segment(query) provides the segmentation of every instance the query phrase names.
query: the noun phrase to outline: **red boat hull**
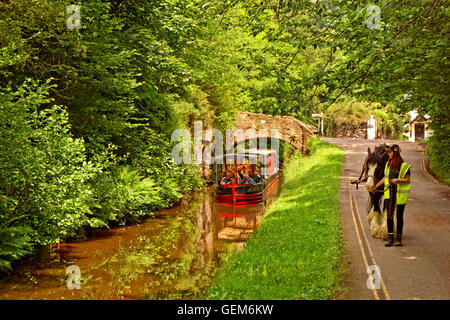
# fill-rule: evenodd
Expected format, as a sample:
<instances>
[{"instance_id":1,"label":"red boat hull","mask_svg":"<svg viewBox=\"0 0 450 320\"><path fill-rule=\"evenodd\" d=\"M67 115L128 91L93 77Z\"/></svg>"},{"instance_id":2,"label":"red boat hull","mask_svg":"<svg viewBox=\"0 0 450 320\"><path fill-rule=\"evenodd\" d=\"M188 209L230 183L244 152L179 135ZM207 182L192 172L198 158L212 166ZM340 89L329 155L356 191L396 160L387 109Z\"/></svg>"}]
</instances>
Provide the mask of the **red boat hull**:
<instances>
[{"instance_id":1,"label":"red boat hull","mask_svg":"<svg viewBox=\"0 0 450 320\"><path fill-rule=\"evenodd\" d=\"M234 202L244 202L245 204L254 203L258 203L262 201L267 193L269 192L278 181L278 175L274 174L266 180L260 183L251 185L249 184L238 184L216 185L216 201L221 203Z\"/></svg>"}]
</instances>

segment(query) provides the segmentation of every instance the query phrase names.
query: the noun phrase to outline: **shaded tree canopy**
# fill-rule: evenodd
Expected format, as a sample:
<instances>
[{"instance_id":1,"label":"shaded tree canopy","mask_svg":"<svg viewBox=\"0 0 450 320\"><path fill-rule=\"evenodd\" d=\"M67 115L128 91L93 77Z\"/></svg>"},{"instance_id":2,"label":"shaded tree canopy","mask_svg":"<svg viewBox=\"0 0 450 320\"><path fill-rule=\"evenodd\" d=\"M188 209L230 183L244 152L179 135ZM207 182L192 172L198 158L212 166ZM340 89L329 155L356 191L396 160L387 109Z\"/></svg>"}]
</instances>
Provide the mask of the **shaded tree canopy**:
<instances>
[{"instance_id":1,"label":"shaded tree canopy","mask_svg":"<svg viewBox=\"0 0 450 320\"><path fill-rule=\"evenodd\" d=\"M0 228L12 231L0 234L0 269L8 269L11 262L30 252L35 244L43 245L82 235L82 230L134 221L175 203L183 194L202 187L203 182L194 166L178 166L171 162L171 134L175 128L192 128L194 120L202 120L204 125L224 129L231 125L236 111L248 111L279 115L291 115L313 125L312 113L333 112L348 101L352 103L375 103L379 116L395 130L401 130L400 121L407 121L407 113L415 108L422 115L429 114L434 135L430 140L431 166L441 176L448 180L450 132L448 82L449 1L440 0L401 1L397 0L316 0L183 0L61 1L7 0L0 2L0 213Z\"/></svg>"}]
</instances>

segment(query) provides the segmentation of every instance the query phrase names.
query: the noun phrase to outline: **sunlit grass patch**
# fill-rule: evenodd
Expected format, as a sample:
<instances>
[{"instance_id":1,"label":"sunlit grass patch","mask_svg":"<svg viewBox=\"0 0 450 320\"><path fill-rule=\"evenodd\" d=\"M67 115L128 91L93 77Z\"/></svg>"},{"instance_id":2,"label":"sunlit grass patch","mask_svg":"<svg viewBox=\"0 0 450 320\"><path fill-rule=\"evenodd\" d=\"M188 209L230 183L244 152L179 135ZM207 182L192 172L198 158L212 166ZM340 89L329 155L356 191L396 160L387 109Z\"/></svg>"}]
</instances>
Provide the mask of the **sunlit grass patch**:
<instances>
[{"instance_id":1,"label":"sunlit grass patch","mask_svg":"<svg viewBox=\"0 0 450 320\"><path fill-rule=\"evenodd\" d=\"M342 238L340 224L338 191L339 193L339 177L341 176L344 153L341 149L314 138L309 145L313 155L306 157L296 154L285 167L283 189L279 197L271 206L260 226L249 240L245 249L231 257L219 272L209 292L208 298L213 299L332 299L339 287Z\"/></svg>"}]
</instances>

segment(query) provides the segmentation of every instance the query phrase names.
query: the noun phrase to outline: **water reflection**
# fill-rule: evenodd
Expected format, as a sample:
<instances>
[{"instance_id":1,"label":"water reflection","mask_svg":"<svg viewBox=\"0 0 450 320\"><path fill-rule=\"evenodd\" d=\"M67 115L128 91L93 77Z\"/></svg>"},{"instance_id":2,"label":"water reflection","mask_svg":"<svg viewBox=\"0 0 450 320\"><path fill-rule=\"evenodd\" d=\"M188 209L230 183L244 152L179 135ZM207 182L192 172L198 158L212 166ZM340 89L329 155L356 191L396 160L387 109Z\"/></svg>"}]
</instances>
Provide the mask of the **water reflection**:
<instances>
[{"instance_id":1,"label":"water reflection","mask_svg":"<svg viewBox=\"0 0 450 320\"><path fill-rule=\"evenodd\" d=\"M264 213L265 205L262 203L246 206L240 206L232 205L228 206L224 204L217 204L218 213L221 217L223 222L223 227L218 232L217 238L221 240L240 241L246 241L257 227Z\"/></svg>"},{"instance_id":2,"label":"water reflection","mask_svg":"<svg viewBox=\"0 0 450 320\"><path fill-rule=\"evenodd\" d=\"M106 230L98 230L89 239L76 243L63 244L57 249L46 250L37 257L20 263L10 277L0 281L0 299L197 299L202 297L209 286L216 270L233 251L242 249L246 241L257 227L268 206L277 197L279 186L275 187L264 203L245 206L228 205L215 203L212 188L194 195L190 201L184 201L177 207L159 212L156 218L147 220L140 224ZM69 290L66 284L68 277L65 269L72 264L79 266L81 273L81 289Z\"/></svg>"}]
</instances>

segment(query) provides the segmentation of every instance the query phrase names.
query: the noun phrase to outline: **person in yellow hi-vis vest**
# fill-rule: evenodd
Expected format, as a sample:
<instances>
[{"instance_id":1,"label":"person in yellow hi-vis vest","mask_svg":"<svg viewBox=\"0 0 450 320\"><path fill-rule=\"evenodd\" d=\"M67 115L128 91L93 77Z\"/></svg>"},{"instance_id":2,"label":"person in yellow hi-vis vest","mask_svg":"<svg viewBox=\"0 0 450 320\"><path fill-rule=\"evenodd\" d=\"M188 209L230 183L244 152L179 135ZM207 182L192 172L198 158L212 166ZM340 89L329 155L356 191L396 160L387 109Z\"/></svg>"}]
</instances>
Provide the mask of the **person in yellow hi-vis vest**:
<instances>
[{"instance_id":1,"label":"person in yellow hi-vis vest","mask_svg":"<svg viewBox=\"0 0 450 320\"><path fill-rule=\"evenodd\" d=\"M389 158L384 171L384 177L379 181L375 187L375 189L382 185L384 182L384 208L387 208L388 241L384 246L390 246L394 245L394 240L396 246L401 246L402 244L403 216L410 192L411 184L410 176L411 174L411 166L405 162L400 155L401 148L395 144L390 147L388 152ZM394 220L395 206L397 209L397 233L394 238Z\"/></svg>"}]
</instances>

